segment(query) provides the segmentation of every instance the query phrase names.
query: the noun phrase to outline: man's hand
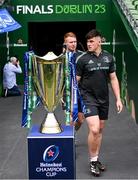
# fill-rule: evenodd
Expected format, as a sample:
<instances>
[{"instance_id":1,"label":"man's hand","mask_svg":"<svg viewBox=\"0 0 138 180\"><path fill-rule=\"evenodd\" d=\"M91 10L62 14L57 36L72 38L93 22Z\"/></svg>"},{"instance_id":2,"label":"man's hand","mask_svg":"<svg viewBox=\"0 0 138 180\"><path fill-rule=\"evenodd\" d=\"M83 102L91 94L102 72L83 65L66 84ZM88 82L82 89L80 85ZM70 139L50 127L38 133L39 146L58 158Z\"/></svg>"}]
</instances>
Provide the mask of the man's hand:
<instances>
[{"instance_id":1,"label":"man's hand","mask_svg":"<svg viewBox=\"0 0 138 180\"><path fill-rule=\"evenodd\" d=\"M122 104L121 100L117 100L116 102L117 112L120 113L121 112L123 108L123 104Z\"/></svg>"}]
</instances>

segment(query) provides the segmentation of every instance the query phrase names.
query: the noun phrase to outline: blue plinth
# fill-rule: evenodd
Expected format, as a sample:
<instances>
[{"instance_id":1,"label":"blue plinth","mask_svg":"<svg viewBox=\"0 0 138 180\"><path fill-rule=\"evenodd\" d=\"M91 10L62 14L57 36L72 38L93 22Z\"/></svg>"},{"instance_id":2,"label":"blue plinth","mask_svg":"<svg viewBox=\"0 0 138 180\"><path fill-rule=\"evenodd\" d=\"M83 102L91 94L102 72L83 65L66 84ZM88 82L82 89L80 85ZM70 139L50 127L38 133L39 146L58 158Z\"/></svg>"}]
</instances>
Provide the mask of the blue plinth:
<instances>
[{"instance_id":1,"label":"blue plinth","mask_svg":"<svg viewBox=\"0 0 138 180\"><path fill-rule=\"evenodd\" d=\"M30 131L27 138L28 140L28 161L29 175L29 179L75 179L75 172L76 174L75 167L75 154L74 135L74 128L71 126L62 126L63 131L61 133L55 134L43 134L39 132L40 127L38 125L34 125Z\"/></svg>"}]
</instances>

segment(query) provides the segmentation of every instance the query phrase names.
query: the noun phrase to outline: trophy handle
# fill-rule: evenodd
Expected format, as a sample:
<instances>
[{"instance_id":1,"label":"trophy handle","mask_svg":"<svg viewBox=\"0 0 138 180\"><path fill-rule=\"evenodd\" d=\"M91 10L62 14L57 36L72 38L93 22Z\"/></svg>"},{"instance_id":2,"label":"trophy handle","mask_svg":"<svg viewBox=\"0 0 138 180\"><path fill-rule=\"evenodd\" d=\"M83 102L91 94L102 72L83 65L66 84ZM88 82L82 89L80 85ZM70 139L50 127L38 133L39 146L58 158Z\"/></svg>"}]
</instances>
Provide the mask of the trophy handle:
<instances>
[{"instance_id":1,"label":"trophy handle","mask_svg":"<svg viewBox=\"0 0 138 180\"><path fill-rule=\"evenodd\" d=\"M58 133L62 132L62 130L58 122L55 117L54 113L52 112L48 112L47 116L46 117L42 123L40 128L40 132L46 134L46 133L51 134L53 134L54 131L54 133Z\"/></svg>"}]
</instances>

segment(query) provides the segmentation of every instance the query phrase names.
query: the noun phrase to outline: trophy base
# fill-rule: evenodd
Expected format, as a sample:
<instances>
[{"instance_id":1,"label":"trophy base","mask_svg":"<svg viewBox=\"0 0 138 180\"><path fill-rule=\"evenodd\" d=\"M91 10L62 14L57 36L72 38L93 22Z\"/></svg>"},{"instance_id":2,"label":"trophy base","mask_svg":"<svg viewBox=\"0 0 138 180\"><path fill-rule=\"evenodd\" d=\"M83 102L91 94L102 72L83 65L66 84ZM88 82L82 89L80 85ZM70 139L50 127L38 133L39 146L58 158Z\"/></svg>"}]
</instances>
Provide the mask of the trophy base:
<instances>
[{"instance_id":1,"label":"trophy base","mask_svg":"<svg viewBox=\"0 0 138 180\"><path fill-rule=\"evenodd\" d=\"M62 131L60 127L59 126L55 127L49 127L41 126L40 131L41 133L46 134L52 134L61 133Z\"/></svg>"},{"instance_id":2,"label":"trophy base","mask_svg":"<svg viewBox=\"0 0 138 180\"><path fill-rule=\"evenodd\" d=\"M40 129L40 133L48 134L52 134L61 133L62 131L62 130L53 113L48 113L48 114L45 120L41 125Z\"/></svg>"}]
</instances>

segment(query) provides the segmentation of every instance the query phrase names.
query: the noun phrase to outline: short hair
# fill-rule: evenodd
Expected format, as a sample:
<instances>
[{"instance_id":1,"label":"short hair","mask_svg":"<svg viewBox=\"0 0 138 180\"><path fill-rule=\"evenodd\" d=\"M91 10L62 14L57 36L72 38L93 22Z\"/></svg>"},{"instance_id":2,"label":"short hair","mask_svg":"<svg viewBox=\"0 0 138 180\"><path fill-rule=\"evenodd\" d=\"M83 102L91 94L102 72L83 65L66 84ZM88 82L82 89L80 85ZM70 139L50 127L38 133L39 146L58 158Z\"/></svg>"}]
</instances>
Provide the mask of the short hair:
<instances>
[{"instance_id":1,"label":"short hair","mask_svg":"<svg viewBox=\"0 0 138 180\"><path fill-rule=\"evenodd\" d=\"M64 36L64 42L66 38L69 37L75 37L76 39L76 37L75 33L71 32L67 32Z\"/></svg>"},{"instance_id":2,"label":"short hair","mask_svg":"<svg viewBox=\"0 0 138 180\"><path fill-rule=\"evenodd\" d=\"M14 62L18 60L17 59L16 57L11 57L10 60L10 62Z\"/></svg>"},{"instance_id":3,"label":"short hair","mask_svg":"<svg viewBox=\"0 0 138 180\"><path fill-rule=\"evenodd\" d=\"M85 37L86 37L86 40L90 39L94 37L101 37L102 39L102 36L100 32L95 29L93 29L87 33Z\"/></svg>"}]
</instances>

